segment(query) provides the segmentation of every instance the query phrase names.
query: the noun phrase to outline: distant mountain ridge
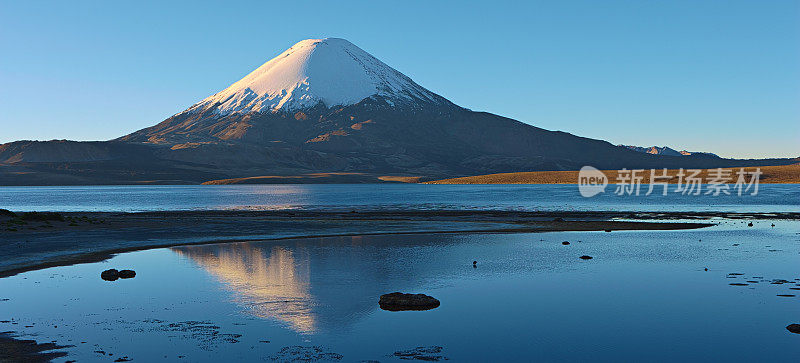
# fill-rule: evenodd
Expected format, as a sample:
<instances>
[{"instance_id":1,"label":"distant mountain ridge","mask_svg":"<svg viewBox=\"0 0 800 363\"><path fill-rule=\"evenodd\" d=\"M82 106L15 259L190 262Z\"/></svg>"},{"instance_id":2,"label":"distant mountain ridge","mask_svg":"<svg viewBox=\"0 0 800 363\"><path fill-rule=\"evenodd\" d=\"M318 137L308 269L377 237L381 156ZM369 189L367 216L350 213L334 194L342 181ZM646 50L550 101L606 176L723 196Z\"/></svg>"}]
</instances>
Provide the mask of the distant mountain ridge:
<instances>
[{"instance_id":1,"label":"distant mountain ridge","mask_svg":"<svg viewBox=\"0 0 800 363\"><path fill-rule=\"evenodd\" d=\"M740 160L720 158L712 154L676 155L657 148L653 154L563 132L547 130L497 115L463 108L430 91L346 40L328 38L302 40L230 86L155 125L110 141L80 142L63 140L43 141L19 141L0 145L0 185L171 183L198 183L219 179L278 180L282 176L314 175L310 177L281 179L326 182L320 175L331 175L341 180L366 181L389 180L428 180L482 174L527 171L576 170L587 164L601 169L681 167L703 168L762 165L783 165L797 163L797 159Z\"/></svg>"},{"instance_id":2,"label":"distant mountain ridge","mask_svg":"<svg viewBox=\"0 0 800 363\"><path fill-rule=\"evenodd\" d=\"M623 147L639 152L651 154L656 155L679 156L699 155L710 156L719 158L719 156L715 154L707 152L692 152L685 150L678 151L667 146L659 147L658 146L644 147L629 145L623 145L621 144L617 146Z\"/></svg>"}]
</instances>

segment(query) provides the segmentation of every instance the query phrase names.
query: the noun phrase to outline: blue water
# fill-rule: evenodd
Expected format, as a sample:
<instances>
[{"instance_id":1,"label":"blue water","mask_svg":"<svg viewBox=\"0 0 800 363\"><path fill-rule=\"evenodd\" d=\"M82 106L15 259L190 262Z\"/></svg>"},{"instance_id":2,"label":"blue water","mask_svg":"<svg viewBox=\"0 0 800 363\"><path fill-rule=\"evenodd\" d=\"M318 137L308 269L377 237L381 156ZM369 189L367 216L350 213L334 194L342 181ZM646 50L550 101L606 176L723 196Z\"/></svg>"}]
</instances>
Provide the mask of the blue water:
<instances>
[{"instance_id":1,"label":"blue water","mask_svg":"<svg viewBox=\"0 0 800 363\"><path fill-rule=\"evenodd\" d=\"M800 184L761 185L758 195L685 195L671 192L666 197L656 193L649 196L613 195L614 185L609 186L607 192L591 198L581 197L576 185L449 185L381 184L306 185L238 185L216 186L77 186L55 187L0 187L0 208L17 211L146 211L223 209L322 209L326 210L345 209L488 209L541 211L560 210L686 211L765 212L800 212Z\"/></svg>"},{"instance_id":2,"label":"blue water","mask_svg":"<svg viewBox=\"0 0 800 363\"><path fill-rule=\"evenodd\" d=\"M341 357L342 362L374 361L403 362L392 353L420 347L442 347L438 354L455 362L604 361L722 362L795 361L800 353L800 336L786 331L787 324L800 322L800 297L782 297L778 294L800 295L800 224L794 220L756 221L751 228L738 221L721 220L719 225L705 229L682 231L578 232L364 236L319 238L179 247L121 254L106 262L51 268L0 279L0 331L16 331L23 338L70 345L63 360L110 362L125 355L137 362L287 361L292 359ZM441 300L440 308L419 312L388 312L378 308L378 296L395 291L427 293ZM98 277L107 268L134 268L138 273L134 279L105 282ZM585 254L595 257L587 261L577 258ZM791 281L773 285L776 278Z\"/></svg>"}]
</instances>

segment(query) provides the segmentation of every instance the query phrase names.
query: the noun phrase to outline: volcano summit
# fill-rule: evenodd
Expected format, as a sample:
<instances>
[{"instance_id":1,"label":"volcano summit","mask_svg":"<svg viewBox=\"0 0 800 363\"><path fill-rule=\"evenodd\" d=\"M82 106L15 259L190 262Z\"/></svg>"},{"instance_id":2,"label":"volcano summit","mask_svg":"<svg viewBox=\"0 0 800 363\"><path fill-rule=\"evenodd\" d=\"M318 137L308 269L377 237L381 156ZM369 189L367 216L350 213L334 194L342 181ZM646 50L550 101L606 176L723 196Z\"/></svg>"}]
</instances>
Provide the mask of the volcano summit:
<instances>
[{"instance_id":1,"label":"volcano summit","mask_svg":"<svg viewBox=\"0 0 800 363\"><path fill-rule=\"evenodd\" d=\"M327 107L352 105L372 96L383 97L398 103L415 103L419 102L440 103L444 100L415 83L409 78L344 39L329 38L303 40L261 66L226 89L200 102L184 112L195 112L211 108L221 115L234 113L289 111L313 107L320 103Z\"/></svg>"},{"instance_id":2,"label":"volcano summit","mask_svg":"<svg viewBox=\"0 0 800 363\"><path fill-rule=\"evenodd\" d=\"M538 128L512 119L460 107L419 85L406 76L344 39L326 38L301 41L226 88L160 123L114 140L100 142L49 141L45 142L21 141L0 145L0 185L163 183L196 183L216 179L272 176L271 182L285 180L304 181L285 177L300 175L342 175L359 176L334 181L376 181L377 176L392 175L429 179L491 173L545 170L576 170L587 164L601 169L681 167L703 168L758 165L781 165L796 162L790 159L751 160L724 159L708 154L681 156L654 155L638 152L606 142ZM332 181L324 178L313 178L308 181Z\"/></svg>"}]
</instances>

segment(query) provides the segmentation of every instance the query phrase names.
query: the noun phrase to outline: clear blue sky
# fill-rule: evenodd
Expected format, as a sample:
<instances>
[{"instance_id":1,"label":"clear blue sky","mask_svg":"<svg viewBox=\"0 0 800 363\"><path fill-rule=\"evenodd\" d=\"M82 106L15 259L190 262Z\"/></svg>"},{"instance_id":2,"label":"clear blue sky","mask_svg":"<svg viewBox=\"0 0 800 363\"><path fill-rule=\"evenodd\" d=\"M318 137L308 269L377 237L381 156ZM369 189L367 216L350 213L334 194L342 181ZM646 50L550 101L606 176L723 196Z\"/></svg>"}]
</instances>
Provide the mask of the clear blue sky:
<instances>
[{"instance_id":1,"label":"clear blue sky","mask_svg":"<svg viewBox=\"0 0 800 363\"><path fill-rule=\"evenodd\" d=\"M541 127L624 144L657 145L714 152L727 157L800 157L800 1L671 0L591 1L434 1L229 1L224 2L176 1L34 1L0 0L0 143L21 139L107 140L149 126L222 89L298 41L306 38L341 37L349 40L428 88L469 109L493 112Z\"/></svg>"}]
</instances>

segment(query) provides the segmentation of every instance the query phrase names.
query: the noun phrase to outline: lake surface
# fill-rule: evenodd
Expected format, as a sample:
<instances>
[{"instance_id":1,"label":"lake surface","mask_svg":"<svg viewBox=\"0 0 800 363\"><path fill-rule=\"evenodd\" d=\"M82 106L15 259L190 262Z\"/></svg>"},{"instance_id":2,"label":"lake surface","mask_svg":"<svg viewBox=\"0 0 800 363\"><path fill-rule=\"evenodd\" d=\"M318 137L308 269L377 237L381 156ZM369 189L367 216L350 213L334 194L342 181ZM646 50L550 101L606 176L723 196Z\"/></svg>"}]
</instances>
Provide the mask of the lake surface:
<instances>
[{"instance_id":1,"label":"lake surface","mask_svg":"<svg viewBox=\"0 0 800 363\"><path fill-rule=\"evenodd\" d=\"M567 210L682 211L762 212L800 212L800 184L761 184L758 195L684 195L670 191L668 196L658 195L659 189L652 195L631 195L621 196L614 194L614 185L609 185L605 193L591 198L584 198L579 194L577 185L450 185L382 184L306 185L233 185L211 186L80 186L58 187L0 187L0 208L18 211L135 211L252 209L257 210L286 209L365 210L388 209L491 209L541 211Z\"/></svg>"},{"instance_id":2,"label":"lake surface","mask_svg":"<svg viewBox=\"0 0 800 363\"><path fill-rule=\"evenodd\" d=\"M719 226L687 231L575 232L508 234L407 235L319 238L182 247L125 253L104 262L45 269L0 279L0 331L18 331L23 337L72 345L63 360L110 361L125 356L137 361L189 361L193 362L287 360L305 357L346 361L402 361L394 353L425 347L422 357L445 357L455 361L793 361L800 355L800 336L784 329L789 323L800 323L800 298L776 295L798 295L800 278L800 221L758 221L750 228L741 221L721 220ZM441 300L440 308L418 312L387 312L377 306L379 295L395 291L427 293ZM136 278L109 282L99 279L100 272L109 268L135 268ZM581 255L595 256L592 260L580 260Z\"/></svg>"}]
</instances>

